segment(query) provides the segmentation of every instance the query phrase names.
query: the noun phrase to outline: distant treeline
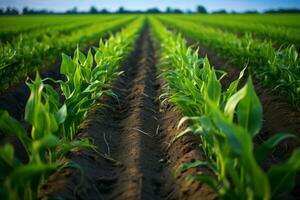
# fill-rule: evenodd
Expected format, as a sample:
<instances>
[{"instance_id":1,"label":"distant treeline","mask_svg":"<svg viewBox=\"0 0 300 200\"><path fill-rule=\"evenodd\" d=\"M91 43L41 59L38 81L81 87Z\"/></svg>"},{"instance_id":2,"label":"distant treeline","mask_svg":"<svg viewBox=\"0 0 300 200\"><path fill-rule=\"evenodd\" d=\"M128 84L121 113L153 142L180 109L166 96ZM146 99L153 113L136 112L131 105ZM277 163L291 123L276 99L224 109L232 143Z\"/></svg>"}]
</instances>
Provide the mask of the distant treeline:
<instances>
[{"instance_id":1,"label":"distant treeline","mask_svg":"<svg viewBox=\"0 0 300 200\"><path fill-rule=\"evenodd\" d=\"M188 10L184 11L180 9L167 7L167 9L163 11L157 8L151 8L144 11L140 10L128 10L123 7L121 7L116 11L109 11L106 9L98 9L94 6L93 6L88 10L90 11L78 11L77 6L72 9L64 12L59 12L51 11L44 9L40 10L32 9L25 7L21 10L15 9L17 8L0 8L0 15L28 15L55 14L143 14L141 13L150 14L164 14L162 13L170 14L174 13L175 14L187 13L188 14L198 13L207 14L248 14L271 13L300 13L300 9L278 9L274 10L274 9L267 10L263 12L259 12L256 10L249 10L242 12L231 11L229 12L224 9L216 10L217 11L208 12L205 7L201 6L197 6L196 10L194 11Z\"/></svg>"}]
</instances>

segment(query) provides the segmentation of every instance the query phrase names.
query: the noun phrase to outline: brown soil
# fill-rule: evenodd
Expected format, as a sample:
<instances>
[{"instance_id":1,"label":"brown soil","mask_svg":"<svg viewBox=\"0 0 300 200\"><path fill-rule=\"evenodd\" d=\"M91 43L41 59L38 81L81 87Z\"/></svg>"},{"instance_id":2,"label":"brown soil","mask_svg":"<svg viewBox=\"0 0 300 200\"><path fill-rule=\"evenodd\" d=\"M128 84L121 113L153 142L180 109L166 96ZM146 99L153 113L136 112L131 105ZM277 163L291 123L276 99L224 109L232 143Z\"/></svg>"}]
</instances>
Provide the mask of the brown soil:
<instances>
[{"instance_id":1,"label":"brown soil","mask_svg":"<svg viewBox=\"0 0 300 200\"><path fill-rule=\"evenodd\" d=\"M204 159L199 147L199 143L195 137L188 134L170 145L170 141L178 131L176 127L178 122L183 115L171 105L160 106L159 95L161 91L162 81L156 78L157 74L155 63L155 52L147 28L145 28L138 42L134 51L123 68L124 74L113 83L112 90L117 94L118 99L111 96L106 96L99 100L99 104L93 108L81 132L80 137L88 137L92 139L97 147L97 151L80 149L69 154L68 158L77 163L81 166L81 170L73 168L65 169L51 176L48 181L41 189L41 196L61 196L67 199L215 199L215 195L207 186L197 183L187 184L186 177L200 172L209 173L203 169L192 169L184 172L176 173L178 167L182 162Z\"/></svg>"}]
</instances>

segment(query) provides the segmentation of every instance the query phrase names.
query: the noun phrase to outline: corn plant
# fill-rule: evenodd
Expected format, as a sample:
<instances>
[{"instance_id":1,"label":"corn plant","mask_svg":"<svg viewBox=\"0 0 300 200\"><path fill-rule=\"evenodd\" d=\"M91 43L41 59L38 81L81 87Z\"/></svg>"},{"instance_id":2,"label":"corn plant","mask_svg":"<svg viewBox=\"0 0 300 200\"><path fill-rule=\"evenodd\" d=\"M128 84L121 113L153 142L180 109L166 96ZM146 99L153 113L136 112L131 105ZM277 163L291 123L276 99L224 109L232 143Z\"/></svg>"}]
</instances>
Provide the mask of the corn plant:
<instances>
[{"instance_id":1,"label":"corn plant","mask_svg":"<svg viewBox=\"0 0 300 200\"><path fill-rule=\"evenodd\" d=\"M77 48L72 59L68 56L64 54L62 56L61 74L65 75L67 79L66 81L59 81L68 110L63 132L66 139L72 140L79 127L80 124L86 116L89 110L96 100L99 97L104 94L109 94L114 95L111 90L105 90L102 88L107 88L112 80L120 74L119 68L121 63L126 58L133 48L133 44L137 36L138 30L140 30L143 19L139 18L124 31L122 31L115 36L111 36L105 43L101 40L100 41L94 57L90 50L86 56ZM94 61L96 62L96 66L94 67Z\"/></svg>"},{"instance_id":2,"label":"corn plant","mask_svg":"<svg viewBox=\"0 0 300 200\"><path fill-rule=\"evenodd\" d=\"M198 52L186 47L185 42L180 35L176 36L172 33L168 31L155 19L151 17L152 31L159 42L161 57L160 61L161 65L162 75L167 81L166 88L166 93L162 95L182 109L186 116L179 123L179 128L185 121L189 120L191 124L186 130L178 134L175 139L190 131L199 136L202 142L201 146L204 151L209 162L199 161L184 164L181 168L185 170L197 166L204 166L208 168L216 175L216 179L210 176L199 174L188 178L193 181L199 181L208 184L222 199L270 199L277 198L293 189L295 176L300 169L300 149L296 149L288 160L280 164L271 166L266 172L262 169L261 165L277 144L282 141L290 138L297 139L294 135L288 134L279 134L272 137L254 149L253 138L260 132L262 125L262 106L256 94L250 76L245 86L238 90L238 84L243 75L244 69L237 80L233 81L227 89L223 92L220 80L225 76L224 72L217 71L211 67L207 58L198 58Z\"/></svg>"},{"instance_id":3,"label":"corn plant","mask_svg":"<svg viewBox=\"0 0 300 200\"><path fill-rule=\"evenodd\" d=\"M105 43L101 40L94 57L90 50L86 56L77 48L72 58L64 54L62 61L60 72L66 76L66 81L58 80L54 80L50 78L41 79L38 72L35 79L32 83L27 83L30 90L30 96L27 102L25 110L25 119L31 126L30 132L27 132L18 121L9 116L8 112L4 111L0 111L0 128L4 133L16 136L22 144L28 157L28 161L20 160L14 154L15 148L10 144L6 144L0 148L0 195L1 199L36 199L38 196L38 188L41 183L46 180L47 176L55 171L67 166L75 166L72 162L67 161L63 158L65 154L74 148L96 148L88 139L74 139L81 123L86 117L89 110L94 104L97 98L105 93L112 94L111 90L104 90L104 87L108 87L110 83L120 72L120 66L123 61L128 55L132 49L140 29L142 28L143 18L139 18L131 24L124 30L109 38ZM51 86L43 82L49 80L59 84L62 92L63 102L60 101L60 94ZM95 60L96 66L93 65Z\"/></svg>"},{"instance_id":4,"label":"corn plant","mask_svg":"<svg viewBox=\"0 0 300 200\"><path fill-rule=\"evenodd\" d=\"M187 22L186 20L169 18L171 17L160 16L159 19L169 27L180 31L189 37L200 41L203 46L213 50L229 59L233 63L239 66L241 63L245 63L249 66L248 69L252 75L274 91L289 98L290 102L298 109L300 109L300 70L298 54L295 46L291 44L285 47L283 46L278 50L273 47L272 41L256 41L250 34L246 34L240 38L236 35L216 29L191 22Z\"/></svg>"},{"instance_id":5,"label":"corn plant","mask_svg":"<svg viewBox=\"0 0 300 200\"><path fill-rule=\"evenodd\" d=\"M266 38L271 39L273 44L279 46L288 42L289 43L297 45L299 48L300 44L300 39L298 35L300 34L299 30L294 25L288 26L285 21L290 21L296 17L294 16L273 16L275 15L267 16L262 16L261 21L255 16L244 16L244 20L242 16L221 16L215 15L207 16L199 15L201 16L189 15L173 15L172 18L195 22L207 27L211 27L219 29L237 34L242 35L246 32L250 33L254 36L262 40ZM263 21L269 17L272 19L272 22L268 21L269 22ZM284 20L284 22L278 23L277 19L278 20Z\"/></svg>"},{"instance_id":6,"label":"corn plant","mask_svg":"<svg viewBox=\"0 0 300 200\"><path fill-rule=\"evenodd\" d=\"M7 88L10 85L19 81L19 79L25 77L43 66L52 64L55 59L60 55L62 51L67 52L71 52L76 48L76 44L80 43L82 47L84 45L86 47L98 40L99 37L108 36L109 33L120 29L128 23L132 22L135 18L134 16L127 16L122 18L118 17L112 20L104 20L97 23L94 23L79 29L76 26L72 28L68 34L61 34L63 29L59 27L53 28L50 33L46 34L40 33L42 30L19 36L14 40L9 43L0 43L0 91ZM82 21L79 25L85 24ZM64 26L65 30L69 27Z\"/></svg>"},{"instance_id":7,"label":"corn plant","mask_svg":"<svg viewBox=\"0 0 300 200\"><path fill-rule=\"evenodd\" d=\"M66 108L65 104L58 108L53 100L56 100L54 96L48 96L54 92L50 85L44 85L38 73L35 79L32 83L28 83L31 92L25 108L25 119L31 126L31 131L27 132L19 122L13 118L9 116L8 112L4 111L0 111L0 129L7 134L16 136L22 144L28 158L27 162L18 159L14 153L14 147L10 144L6 144L0 148L0 196L4 199L31 199L37 197L37 189L40 182L48 175L58 169L68 164L62 160L63 156L71 149L77 147L94 147L86 140L68 142L62 141L56 136L59 131L59 126L65 122L66 116Z\"/></svg>"}]
</instances>

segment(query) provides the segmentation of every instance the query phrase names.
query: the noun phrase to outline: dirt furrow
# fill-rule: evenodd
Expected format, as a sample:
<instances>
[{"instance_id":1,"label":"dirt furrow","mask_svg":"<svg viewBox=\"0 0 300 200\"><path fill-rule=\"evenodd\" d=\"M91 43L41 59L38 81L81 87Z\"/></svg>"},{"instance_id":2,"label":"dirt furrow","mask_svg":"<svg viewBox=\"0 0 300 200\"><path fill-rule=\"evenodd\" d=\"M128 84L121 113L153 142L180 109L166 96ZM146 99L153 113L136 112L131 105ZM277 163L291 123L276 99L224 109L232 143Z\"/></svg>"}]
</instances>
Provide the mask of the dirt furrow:
<instances>
[{"instance_id":1,"label":"dirt furrow","mask_svg":"<svg viewBox=\"0 0 300 200\"><path fill-rule=\"evenodd\" d=\"M173 143L169 143L178 131L176 127L182 115L174 106L168 104L161 107L158 96L162 91L162 80L157 78L156 55L147 25L137 43L134 51L123 67L124 73L112 84L112 90L119 97L106 96L99 100L99 104L94 107L83 125L79 137L92 139L97 148L97 152L93 150L78 149L68 154L68 159L79 164L81 168L67 168L51 176L41 188L41 196L60 196L66 199L165 199L214 199L215 195L207 186L197 183L188 184L186 177L200 172L210 174L206 169L197 168L181 172L177 171L178 167L183 163L200 159L205 159L199 147L199 142L195 136L187 134Z\"/></svg>"},{"instance_id":2,"label":"dirt furrow","mask_svg":"<svg viewBox=\"0 0 300 200\"><path fill-rule=\"evenodd\" d=\"M65 170L70 178L65 176L66 172L54 175L49 179L49 183L44 186L42 191L44 195L55 194L68 198L73 199L74 195L80 198L96 199L100 197L104 199L162 199L165 193L163 184L168 183L169 178L164 178L165 171L161 162L162 156L158 134L159 129L158 120L158 111L156 75L156 69L154 63L154 55L147 29L143 33L137 44L135 51L124 68L124 73L114 84L112 89L119 98L111 97L106 97L101 101L109 107L102 109L96 109L91 114L90 120L85 122L86 127L82 132L81 137L91 137L101 153L107 155L108 159L100 156L89 150L80 150L69 157L74 161L78 163L82 166L84 173L82 183L90 186L78 187L76 185L80 184L80 175L76 175L74 170ZM58 182L60 180L69 187L63 186L64 190L58 188L54 189L53 185Z\"/></svg>"},{"instance_id":3,"label":"dirt furrow","mask_svg":"<svg viewBox=\"0 0 300 200\"><path fill-rule=\"evenodd\" d=\"M156 69L154 63L153 49L149 38L148 31L144 31L142 41L138 47L139 54L137 57L137 62L130 70L132 74L128 74L127 82L123 90L116 91L119 97L120 102L120 106L114 114L120 118L119 126L120 130L119 134L120 142L116 151L111 155L123 164L123 168L118 168L119 178L114 189L113 188L111 199L160 199L164 194L163 190L162 179L164 177L162 165L159 161L162 154L158 139L158 102L156 102L157 92L156 84L155 80L156 76ZM120 84L118 88L123 87Z\"/></svg>"}]
</instances>

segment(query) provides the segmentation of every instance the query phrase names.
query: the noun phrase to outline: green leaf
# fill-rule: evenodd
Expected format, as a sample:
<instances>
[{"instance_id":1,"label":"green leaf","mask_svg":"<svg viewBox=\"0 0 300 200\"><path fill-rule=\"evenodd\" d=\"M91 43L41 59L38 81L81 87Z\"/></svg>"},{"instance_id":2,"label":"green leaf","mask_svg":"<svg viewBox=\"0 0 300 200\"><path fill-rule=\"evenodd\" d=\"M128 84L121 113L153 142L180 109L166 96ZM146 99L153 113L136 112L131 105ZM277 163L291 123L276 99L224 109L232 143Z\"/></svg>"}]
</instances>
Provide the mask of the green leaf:
<instances>
[{"instance_id":1,"label":"green leaf","mask_svg":"<svg viewBox=\"0 0 300 200\"><path fill-rule=\"evenodd\" d=\"M267 140L262 143L256 150L255 153L255 157L258 163L262 163L265 158L270 154L274 147L284 140L289 139L293 139L291 138L297 139L297 137L296 136L291 134L281 133L282 134L277 134L273 136Z\"/></svg>"},{"instance_id":2,"label":"green leaf","mask_svg":"<svg viewBox=\"0 0 300 200\"><path fill-rule=\"evenodd\" d=\"M224 94L224 101L227 101L228 103L229 99L227 99L231 97L236 93L239 83L240 83L240 79L244 76L244 73L246 69L245 67L240 73L238 79L234 80L236 81L231 82L231 83ZM232 113L235 109L236 104L233 109L232 111L232 108L230 112L229 110L226 112ZM226 106L225 108L225 113L226 111ZM227 115L229 114L227 113L226 113ZM235 100L230 100L233 101Z\"/></svg>"},{"instance_id":3,"label":"green leaf","mask_svg":"<svg viewBox=\"0 0 300 200\"><path fill-rule=\"evenodd\" d=\"M240 100L237 110L237 115L239 124L247 130L249 134L253 137L259 132L262 126L263 117L263 113L262 108L260 101L255 92L253 84L251 78L249 78L246 84L246 94L243 99Z\"/></svg>"},{"instance_id":4,"label":"green leaf","mask_svg":"<svg viewBox=\"0 0 300 200\"><path fill-rule=\"evenodd\" d=\"M74 74L75 69L76 69L73 61L70 56L67 56L67 55L63 53L62 56L62 61L60 69L60 73L66 75L68 77L73 74Z\"/></svg>"},{"instance_id":5,"label":"green leaf","mask_svg":"<svg viewBox=\"0 0 300 200\"><path fill-rule=\"evenodd\" d=\"M50 162L51 162L51 157L50 157L47 155L49 151L49 150L54 151L52 150L60 145L60 142L58 138L52 135L48 135L50 136L46 136L41 139L37 140L34 140L32 144L32 149L31 162L35 163L39 163L43 161Z\"/></svg>"},{"instance_id":6,"label":"green leaf","mask_svg":"<svg viewBox=\"0 0 300 200\"><path fill-rule=\"evenodd\" d=\"M32 126L32 131L31 136L33 139L37 139L41 138L45 135L50 134L54 132L59 128L55 119L55 113L50 112L50 108L51 104L50 105L48 101L50 99L42 99L42 96L45 96L45 93L43 93L43 84L38 73L37 73L35 81L34 80L32 84L27 84L30 88L31 93L29 98L26 104L25 111L25 120L29 122ZM43 101L44 100L44 104Z\"/></svg>"},{"instance_id":7,"label":"green leaf","mask_svg":"<svg viewBox=\"0 0 300 200\"><path fill-rule=\"evenodd\" d=\"M31 140L28 136L25 130L22 126L18 121L11 117L7 111L1 111L0 109L0 129L4 131L4 133L14 135L16 135L23 145L27 152L27 155L31 155L29 154L30 152Z\"/></svg>"},{"instance_id":8,"label":"green leaf","mask_svg":"<svg viewBox=\"0 0 300 200\"><path fill-rule=\"evenodd\" d=\"M58 157L59 158L60 158L70 151L75 148L91 148L93 149L97 147L93 144L87 139L80 139L82 140L77 140L68 142L66 143L62 143L59 147L59 149L57 153Z\"/></svg>"},{"instance_id":9,"label":"green leaf","mask_svg":"<svg viewBox=\"0 0 300 200\"><path fill-rule=\"evenodd\" d=\"M25 111L25 120L29 122L33 125L35 124L39 117L37 115L39 108L40 110L42 93L43 88L43 84L40 77L39 73L37 71L36 77L32 84L28 84L28 85L30 89L30 95L28 100L26 104Z\"/></svg>"},{"instance_id":10,"label":"green leaf","mask_svg":"<svg viewBox=\"0 0 300 200\"><path fill-rule=\"evenodd\" d=\"M56 164L51 164L33 163L28 163L28 164L20 166L21 167L16 168L10 176L10 180L12 187L17 187L21 189L22 188L28 186L29 182L31 186L36 187L37 187L43 175L45 175L55 171L55 169L59 166Z\"/></svg>"},{"instance_id":11,"label":"green leaf","mask_svg":"<svg viewBox=\"0 0 300 200\"><path fill-rule=\"evenodd\" d=\"M209 108L211 111L211 118L215 124L218 124L218 128L223 132L227 142L227 143L223 145L227 145L231 151L238 155L239 155L243 154L243 150L244 150L243 146L248 146L249 140L250 139L246 136L245 135L242 139L243 131L240 126L238 126L234 124L230 121L227 118L212 102L208 101L207 101Z\"/></svg>"},{"instance_id":12,"label":"green leaf","mask_svg":"<svg viewBox=\"0 0 300 200\"><path fill-rule=\"evenodd\" d=\"M87 88L82 92L86 93L90 93L93 92L98 89L99 90L108 85L104 83L104 82L96 80L96 81L93 82L89 84Z\"/></svg>"},{"instance_id":13,"label":"green leaf","mask_svg":"<svg viewBox=\"0 0 300 200\"><path fill-rule=\"evenodd\" d=\"M56 114L56 120L58 124L62 124L65 120L67 116L67 107L65 103L58 111Z\"/></svg>"},{"instance_id":14,"label":"green leaf","mask_svg":"<svg viewBox=\"0 0 300 200\"><path fill-rule=\"evenodd\" d=\"M193 162L190 162L184 163L179 166L177 170L177 172L181 172L189 169L201 166L207 166L205 167L209 166L209 163L207 161L197 160Z\"/></svg>"},{"instance_id":15,"label":"green leaf","mask_svg":"<svg viewBox=\"0 0 300 200\"><path fill-rule=\"evenodd\" d=\"M20 163L16 158L15 160L14 153L14 147L10 144L5 144L4 147L0 147L0 180L2 180L10 174L14 169L15 168L20 165Z\"/></svg>"},{"instance_id":16,"label":"green leaf","mask_svg":"<svg viewBox=\"0 0 300 200\"><path fill-rule=\"evenodd\" d=\"M247 90L247 86L245 85L244 87L230 97L227 102L225 106L224 112L227 117L228 117L230 121L232 121L234 116L236 107L241 100L246 96Z\"/></svg>"},{"instance_id":17,"label":"green leaf","mask_svg":"<svg viewBox=\"0 0 300 200\"><path fill-rule=\"evenodd\" d=\"M300 169L300 150L298 147L293 153L289 159L284 163L277 165L272 166L268 172L269 181L271 185L272 195L273 198L279 197L283 194L290 192L294 187L295 183L295 176L296 176Z\"/></svg>"},{"instance_id":18,"label":"green leaf","mask_svg":"<svg viewBox=\"0 0 300 200\"><path fill-rule=\"evenodd\" d=\"M77 90L75 89L79 90L82 83L82 78L81 69L80 67L76 67L75 73L74 73L72 77L73 77L74 90Z\"/></svg>"},{"instance_id":19,"label":"green leaf","mask_svg":"<svg viewBox=\"0 0 300 200\"><path fill-rule=\"evenodd\" d=\"M208 96L212 102L213 101L217 106L219 103L219 102L221 95L221 91L222 89L220 81L217 79L215 71L212 69L209 74L209 76L207 86L207 92Z\"/></svg>"},{"instance_id":20,"label":"green leaf","mask_svg":"<svg viewBox=\"0 0 300 200\"><path fill-rule=\"evenodd\" d=\"M11 163L13 161L14 157L14 147L10 144L5 144L5 146L4 147L0 147L0 157L2 157L5 161L6 159L7 163Z\"/></svg>"},{"instance_id":21,"label":"green leaf","mask_svg":"<svg viewBox=\"0 0 300 200\"><path fill-rule=\"evenodd\" d=\"M209 61L207 57L205 57L203 61L203 66L202 70L203 70L202 76L202 80L205 82L208 82L208 80L211 69Z\"/></svg>"},{"instance_id":22,"label":"green leaf","mask_svg":"<svg viewBox=\"0 0 300 200\"><path fill-rule=\"evenodd\" d=\"M87 59L85 61L84 66L87 67L92 68L93 64L93 56L91 52L91 50L89 50L87 55Z\"/></svg>"},{"instance_id":23,"label":"green leaf","mask_svg":"<svg viewBox=\"0 0 300 200\"><path fill-rule=\"evenodd\" d=\"M74 57L77 58L78 58L78 59L82 65L83 64L84 64L86 60L86 56L79 50L79 46L77 46L77 49L76 49Z\"/></svg>"},{"instance_id":24,"label":"green leaf","mask_svg":"<svg viewBox=\"0 0 300 200\"><path fill-rule=\"evenodd\" d=\"M98 51L97 49L95 56L95 60L98 65L103 59L103 57L101 51Z\"/></svg>"},{"instance_id":25,"label":"green leaf","mask_svg":"<svg viewBox=\"0 0 300 200\"><path fill-rule=\"evenodd\" d=\"M50 106L50 111L52 112L56 112L60 104L59 97L58 93L57 92L51 85L45 84L44 85L46 92L42 94L45 99L46 102L47 100Z\"/></svg>"}]
</instances>

